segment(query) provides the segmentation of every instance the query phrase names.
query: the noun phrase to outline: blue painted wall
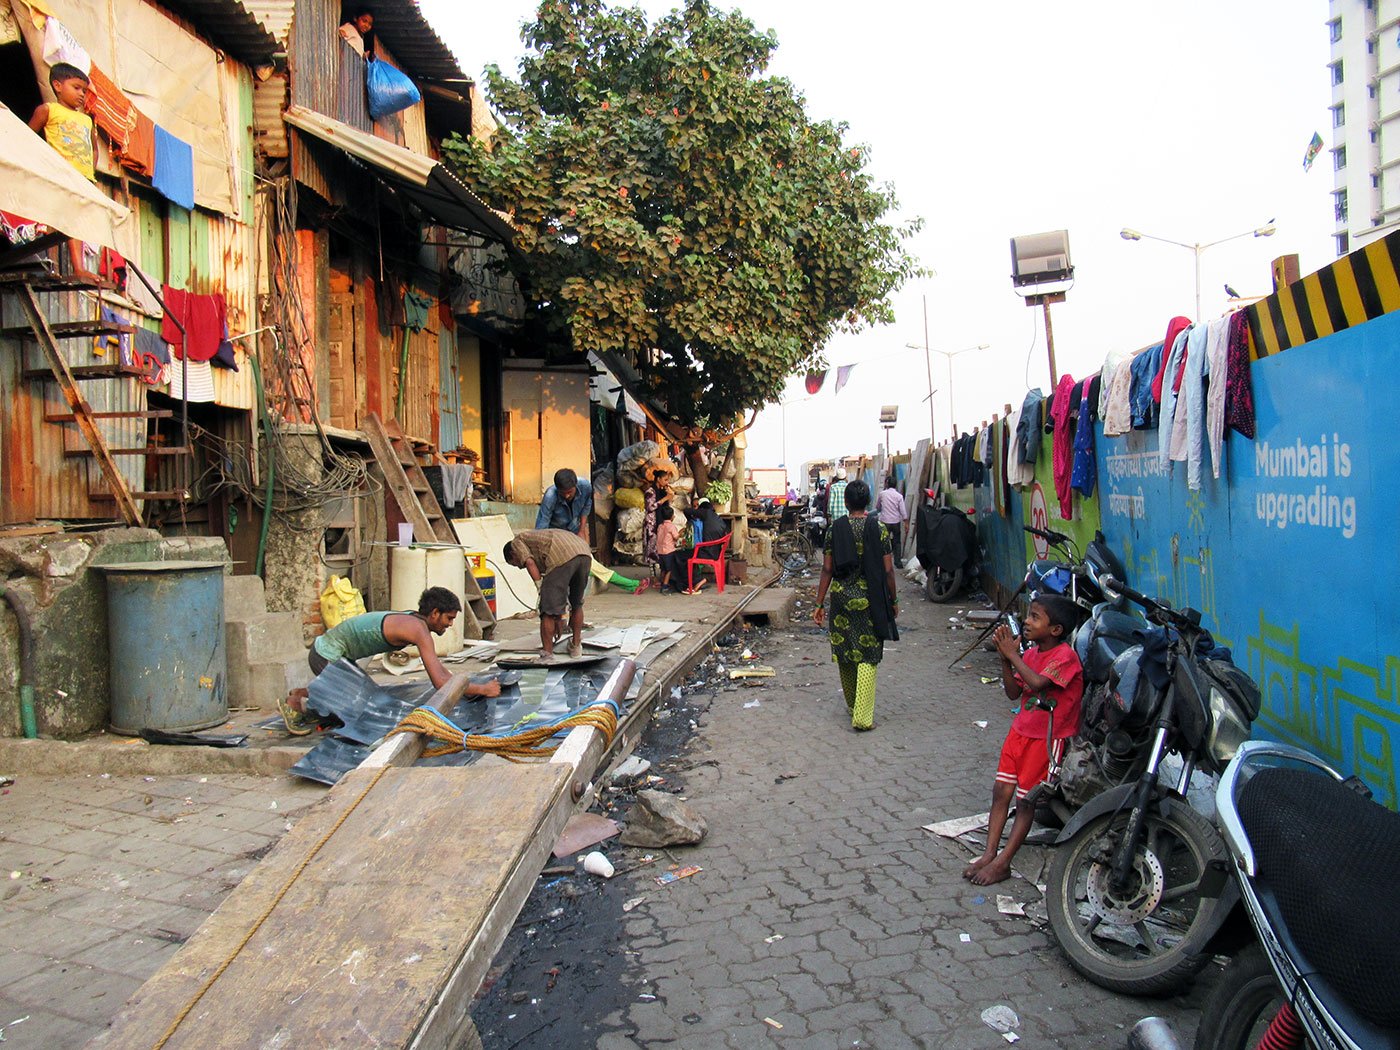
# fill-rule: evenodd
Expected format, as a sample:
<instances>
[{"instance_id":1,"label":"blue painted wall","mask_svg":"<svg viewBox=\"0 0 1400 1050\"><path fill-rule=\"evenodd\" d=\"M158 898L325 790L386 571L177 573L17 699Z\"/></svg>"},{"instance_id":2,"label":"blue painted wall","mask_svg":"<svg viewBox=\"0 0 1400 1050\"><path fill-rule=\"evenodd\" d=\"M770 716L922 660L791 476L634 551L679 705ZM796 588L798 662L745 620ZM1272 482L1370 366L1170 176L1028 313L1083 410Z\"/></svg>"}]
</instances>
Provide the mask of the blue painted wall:
<instances>
[{"instance_id":1,"label":"blue painted wall","mask_svg":"<svg viewBox=\"0 0 1400 1050\"><path fill-rule=\"evenodd\" d=\"M1255 734L1300 745L1363 777L1387 806L1397 806L1396 758L1400 750L1400 647L1394 583L1400 582L1400 439L1400 430L1389 413L1400 385L1400 312L1254 362L1252 373L1257 422L1255 441L1228 431L1222 477L1213 480L1207 452L1200 491L1188 491L1184 462L1165 470L1158 457L1156 430L1097 440L1099 487L1095 500L1077 500L1074 518L1100 519L1106 538L1123 559L1134 587L1201 610L1210 629L1260 685L1266 700ZM992 568L1002 586L1016 587L1026 559L1025 543L1004 518L979 514ZM1023 514L1030 514L1030 489L1018 494Z\"/></svg>"}]
</instances>

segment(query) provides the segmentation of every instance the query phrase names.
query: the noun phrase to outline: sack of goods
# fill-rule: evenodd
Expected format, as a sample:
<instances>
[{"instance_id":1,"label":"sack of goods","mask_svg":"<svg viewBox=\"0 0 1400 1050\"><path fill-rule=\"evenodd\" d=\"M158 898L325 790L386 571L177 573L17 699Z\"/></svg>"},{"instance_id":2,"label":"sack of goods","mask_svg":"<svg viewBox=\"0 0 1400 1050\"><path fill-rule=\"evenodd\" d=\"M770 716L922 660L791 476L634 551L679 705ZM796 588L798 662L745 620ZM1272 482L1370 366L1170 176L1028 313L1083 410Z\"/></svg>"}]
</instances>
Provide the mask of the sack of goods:
<instances>
[{"instance_id":1,"label":"sack of goods","mask_svg":"<svg viewBox=\"0 0 1400 1050\"><path fill-rule=\"evenodd\" d=\"M646 504L643 492L638 488L617 488L614 494L614 502L619 509L631 509L642 510Z\"/></svg>"},{"instance_id":2,"label":"sack of goods","mask_svg":"<svg viewBox=\"0 0 1400 1050\"><path fill-rule=\"evenodd\" d=\"M618 469L617 480L618 486L640 489L649 479L647 472L650 462L660 456L661 450L659 445L652 441L640 441L619 451L617 459Z\"/></svg>"}]
</instances>

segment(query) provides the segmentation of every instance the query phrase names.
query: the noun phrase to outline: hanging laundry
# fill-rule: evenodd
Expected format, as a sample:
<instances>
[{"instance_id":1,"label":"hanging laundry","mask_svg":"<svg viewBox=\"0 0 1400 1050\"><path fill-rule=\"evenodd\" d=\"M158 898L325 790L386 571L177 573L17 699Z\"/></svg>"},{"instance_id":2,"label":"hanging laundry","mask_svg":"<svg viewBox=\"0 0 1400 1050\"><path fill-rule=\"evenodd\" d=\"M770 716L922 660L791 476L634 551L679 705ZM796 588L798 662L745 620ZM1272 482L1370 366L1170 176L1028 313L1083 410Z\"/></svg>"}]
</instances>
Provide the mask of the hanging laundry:
<instances>
[{"instance_id":1,"label":"hanging laundry","mask_svg":"<svg viewBox=\"0 0 1400 1050\"><path fill-rule=\"evenodd\" d=\"M175 360L168 368L169 396L176 399L186 400L193 403L204 403L213 401L215 396L212 369L209 360L198 362L192 360L182 363ZM187 384L185 379L184 372L188 373Z\"/></svg>"},{"instance_id":2,"label":"hanging laundry","mask_svg":"<svg viewBox=\"0 0 1400 1050\"><path fill-rule=\"evenodd\" d=\"M1169 350L1163 343L1151 347L1133 360L1130 365L1130 387L1129 398L1131 425L1133 429L1140 430L1154 429L1158 424L1159 407L1152 397L1152 382L1163 357Z\"/></svg>"},{"instance_id":3,"label":"hanging laundry","mask_svg":"<svg viewBox=\"0 0 1400 1050\"><path fill-rule=\"evenodd\" d=\"M138 327L133 335L133 365L144 370L141 381L150 385L163 385L166 381L165 371L168 367L170 360L169 348L158 333L143 327Z\"/></svg>"},{"instance_id":4,"label":"hanging laundry","mask_svg":"<svg viewBox=\"0 0 1400 1050\"><path fill-rule=\"evenodd\" d=\"M1066 374L1061 376L1053 395L1051 417L1053 425L1052 454L1053 479L1061 517L1067 521L1071 520L1073 512L1073 494L1071 486L1073 443L1069 422L1074 406L1075 381L1071 375Z\"/></svg>"},{"instance_id":5,"label":"hanging laundry","mask_svg":"<svg viewBox=\"0 0 1400 1050\"><path fill-rule=\"evenodd\" d=\"M989 426L982 429L982 437L981 460L985 468L991 468L994 463L993 432Z\"/></svg>"},{"instance_id":6,"label":"hanging laundry","mask_svg":"<svg viewBox=\"0 0 1400 1050\"><path fill-rule=\"evenodd\" d=\"M1158 404L1162 403L1163 385L1163 378L1165 374L1167 365L1166 358L1170 354L1178 335L1191 323L1189 318L1177 316L1172 318L1169 322L1163 344L1165 348L1163 360L1159 364L1158 370L1152 380L1151 392L1153 401Z\"/></svg>"},{"instance_id":7,"label":"hanging laundry","mask_svg":"<svg viewBox=\"0 0 1400 1050\"><path fill-rule=\"evenodd\" d=\"M1042 440L1042 409L1043 395L1038 387L1028 391L1023 401L1022 409L1017 431L1017 439L1020 463L1031 465L1032 471L1037 460Z\"/></svg>"},{"instance_id":8,"label":"hanging laundry","mask_svg":"<svg viewBox=\"0 0 1400 1050\"><path fill-rule=\"evenodd\" d=\"M113 283L120 292L125 292L128 277L127 262L123 256L114 249L102 247L99 254L97 271L101 277Z\"/></svg>"},{"instance_id":9,"label":"hanging laundry","mask_svg":"<svg viewBox=\"0 0 1400 1050\"><path fill-rule=\"evenodd\" d=\"M1034 483L1034 465L1024 462L1021 455L1021 422L1023 409L1017 406L1006 422L1008 449L1005 465L1005 480L1008 486L1020 487Z\"/></svg>"},{"instance_id":10,"label":"hanging laundry","mask_svg":"<svg viewBox=\"0 0 1400 1050\"><path fill-rule=\"evenodd\" d=\"M146 282L136 275L145 273L128 259L126 265L128 278L125 291L126 298L148 316L159 319L163 317L164 309ZM149 283L154 286L154 280ZM149 275L145 275L149 281Z\"/></svg>"},{"instance_id":11,"label":"hanging laundry","mask_svg":"<svg viewBox=\"0 0 1400 1050\"><path fill-rule=\"evenodd\" d=\"M42 57L49 66L64 63L76 67L86 75L90 74L91 64L90 56L73 35L55 16L48 15L44 27Z\"/></svg>"},{"instance_id":12,"label":"hanging laundry","mask_svg":"<svg viewBox=\"0 0 1400 1050\"><path fill-rule=\"evenodd\" d=\"M120 162L126 169L151 178L155 170L155 126L152 120L138 111L134 111L134 118Z\"/></svg>"},{"instance_id":13,"label":"hanging laundry","mask_svg":"<svg viewBox=\"0 0 1400 1050\"><path fill-rule=\"evenodd\" d=\"M118 155L125 152L137 112L133 104L107 76L95 64L89 71L89 84L84 106L99 128L106 133Z\"/></svg>"},{"instance_id":14,"label":"hanging laundry","mask_svg":"<svg viewBox=\"0 0 1400 1050\"><path fill-rule=\"evenodd\" d=\"M1217 480L1221 474L1225 420L1225 407L1227 384L1227 352L1230 317L1223 317L1210 322L1208 327L1206 372L1208 381L1206 400L1207 436L1211 457L1212 474Z\"/></svg>"},{"instance_id":15,"label":"hanging laundry","mask_svg":"<svg viewBox=\"0 0 1400 1050\"><path fill-rule=\"evenodd\" d=\"M1094 387L1095 379L1091 378L1081 385L1081 395L1078 419L1074 439L1071 486L1087 497L1093 495L1096 483L1095 442L1093 419Z\"/></svg>"},{"instance_id":16,"label":"hanging laundry","mask_svg":"<svg viewBox=\"0 0 1400 1050\"><path fill-rule=\"evenodd\" d=\"M1106 363L1105 370L1106 377L1103 387L1100 402L1100 415L1103 421L1103 432L1106 437L1120 436L1132 430L1132 415L1130 398L1133 374L1133 363L1140 354L1121 357L1111 369Z\"/></svg>"},{"instance_id":17,"label":"hanging laundry","mask_svg":"<svg viewBox=\"0 0 1400 1050\"><path fill-rule=\"evenodd\" d=\"M167 309L162 325L162 337L171 345L174 355L178 358L188 355L190 361L207 362L216 355L226 332L226 307L222 294L195 294L163 284L162 293ZM179 326L184 328L183 336Z\"/></svg>"},{"instance_id":18,"label":"hanging laundry","mask_svg":"<svg viewBox=\"0 0 1400 1050\"><path fill-rule=\"evenodd\" d=\"M109 333L94 337L93 352L95 356L106 357L110 351L115 351L118 362L125 367L133 364L132 335L122 333ZM130 320L119 315L104 305L100 310L101 320L109 324L128 324Z\"/></svg>"},{"instance_id":19,"label":"hanging laundry","mask_svg":"<svg viewBox=\"0 0 1400 1050\"><path fill-rule=\"evenodd\" d=\"M48 226L0 209L0 230L12 245L29 243L51 232Z\"/></svg>"},{"instance_id":20,"label":"hanging laundry","mask_svg":"<svg viewBox=\"0 0 1400 1050\"><path fill-rule=\"evenodd\" d=\"M1250 336L1245 311L1241 310L1231 316L1227 337L1227 373L1225 419L1230 428L1253 440L1256 432L1254 404L1252 394L1251 377Z\"/></svg>"},{"instance_id":21,"label":"hanging laundry","mask_svg":"<svg viewBox=\"0 0 1400 1050\"><path fill-rule=\"evenodd\" d=\"M239 371L234 347L228 336L227 324L225 323L223 330L223 334L215 354L210 363L214 366L233 371Z\"/></svg>"},{"instance_id":22,"label":"hanging laundry","mask_svg":"<svg viewBox=\"0 0 1400 1050\"><path fill-rule=\"evenodd\" d=\"M848 381L851 374L855 366L854 364L838 366L836 379L833 394L839 394Z\"/></svg>"},{"instance_id":23,"label":"hanging laundry","mask_svg":"<svg viewBox=\"0 0 1400 1050\"><path fill-rule=\"evenodd\" d=\"M1170 381L1162 383L1158 433L1159 445L1158 454L1162 466L1169 467L1173 426L1177 402L1177 394ZM1189 330L1182 330L1176 337L1169 354L1165 356L1163 368L1158 375L1175 375L1186 350Z\"/></svg>"},{"instance_id":24,"label":"hanging laundry","mask_svg":"<svg viewBox=\"0 0 1400 1050\"><path fill-rule=\"evenodd\" d=\"M1182 434L1182 446L1173 458L1187 460L1187 488L1194 491L1201 488L1201 472L1206 421L1205 378L1209 327L1197 326L1189 343L1179 398L1178 419L1183 421L1174 429ZM1194 338L1197 332L1201 333L1199 339Z\"/></svg>"},{"instance_id":25,"label":"hanging laundry","mask_svg":"<svg viewBox=\"0 0 1400 1050\"><path fill-rule=\"evenodd\" d=\"M1203 388L1200 410L1193 416L1185 396L1182 381L1188 372L1196 372L1196 360L1203 365L1206 351L1207 328L1203 325L1193 325L1188 334L1186 347L1176 373L1177 377L1173 390L1177 398L1171 431L1170 459L1175 462L1190 462L1191 425L1193 421L1201 428L1204 424L1204 407Z\"/></svg>"},{"instance_id":26,"label":"hanging laundry","mask_svg":"<svg viewBox=\"0 0 1400 1050\"><path fill-rule=\"evenodd\" d=\"M187 209L194 208L194 179L192 146L157 125L154 130L154 171L152 177L152 187L172 202Z\"/></svg>"}]
</instances>

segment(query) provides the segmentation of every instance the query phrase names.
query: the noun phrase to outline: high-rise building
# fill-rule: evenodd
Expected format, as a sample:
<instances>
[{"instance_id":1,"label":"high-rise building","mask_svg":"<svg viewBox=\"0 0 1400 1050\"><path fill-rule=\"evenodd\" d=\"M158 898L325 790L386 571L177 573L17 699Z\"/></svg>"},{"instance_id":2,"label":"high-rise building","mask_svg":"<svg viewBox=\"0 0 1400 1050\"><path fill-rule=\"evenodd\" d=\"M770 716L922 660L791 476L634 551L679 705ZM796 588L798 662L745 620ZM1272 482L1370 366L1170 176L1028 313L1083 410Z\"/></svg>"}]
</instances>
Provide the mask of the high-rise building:
<instances>
[{"instance_id":1,"label":"high-rise building","mask_svg":"<svg viewBox=\"0 0 1400 1050\"><path fill-rule=\"evenodd\" d=\"M1329 0L1328 30L1332 46L1328 69L1332 84L1331 151L1316 162L1329 161L1334 171L1335 248L1339 257L1395 229L1400 222L1400 0Z\"/></svg>"}]
</instances>

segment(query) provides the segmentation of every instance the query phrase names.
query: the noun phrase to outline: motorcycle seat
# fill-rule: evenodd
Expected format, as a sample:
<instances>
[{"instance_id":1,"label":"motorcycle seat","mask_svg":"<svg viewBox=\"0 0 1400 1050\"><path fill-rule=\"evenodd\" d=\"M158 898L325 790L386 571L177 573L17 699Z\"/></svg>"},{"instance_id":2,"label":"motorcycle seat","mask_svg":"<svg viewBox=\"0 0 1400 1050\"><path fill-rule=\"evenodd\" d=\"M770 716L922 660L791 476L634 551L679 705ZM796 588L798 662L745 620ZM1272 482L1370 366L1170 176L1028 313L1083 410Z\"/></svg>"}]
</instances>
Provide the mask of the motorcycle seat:
<instances>
[{"instance_id":1,"label":"motorcycle seat","mask_svg":"<svg viewBox=\"0 0 1400 1050\"><path fill-rule=\"evenodd\" d=\"M1256 773L1239 793L1238 812L1256 859L1257 871L1254 887L1273 929L1289 948L1314 993L1361 1046L1400 1047L1400 911L1392 907L1395 871L1400 870L1400 815L1368 800L1328 776L1293 768L1269 768Z\"/></svg>"}]
</instances>

